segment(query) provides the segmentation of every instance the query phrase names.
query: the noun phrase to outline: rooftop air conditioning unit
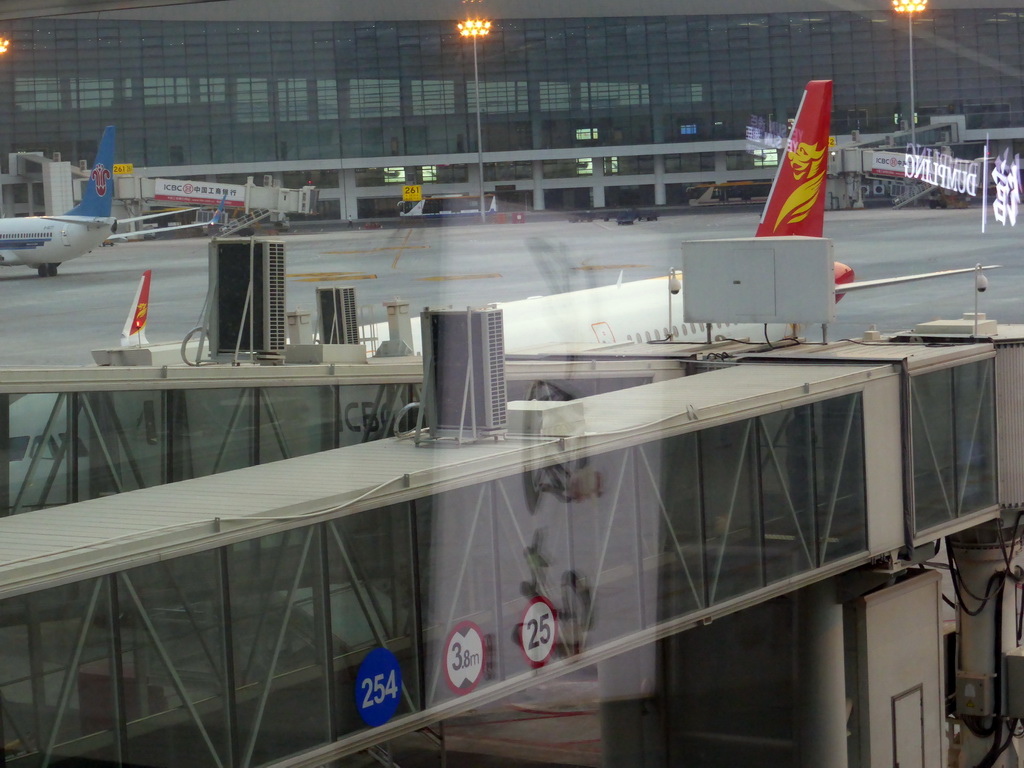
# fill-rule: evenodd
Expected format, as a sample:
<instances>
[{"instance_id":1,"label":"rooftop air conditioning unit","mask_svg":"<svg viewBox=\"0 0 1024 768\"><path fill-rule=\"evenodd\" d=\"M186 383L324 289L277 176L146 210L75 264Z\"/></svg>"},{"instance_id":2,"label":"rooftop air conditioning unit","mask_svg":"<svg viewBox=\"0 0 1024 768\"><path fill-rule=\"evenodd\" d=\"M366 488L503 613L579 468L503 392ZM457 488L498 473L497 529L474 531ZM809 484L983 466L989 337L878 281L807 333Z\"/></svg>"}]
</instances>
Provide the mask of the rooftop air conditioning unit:
<instances>
[{"instance_id":1,"label":"rooftop air conditioning unit","mask_svg":"<svg viewBox=\"0 0 1024 768\"><path fill-rule=\"evenodd\" d=\"M208 303L211 353L216 358L245 352L254 358L278 356L284 354L287 335L287 319L285 307L285 247L282 241L256 238L225 238L211 241L209 252L209 281L212 298Z\"/></svg>"},{"instance_id":2,"label":"rooftop air conditioning unit","mask_svg":"<svg viewBox=\"0 0 1024 768\"><path fill-rule=\"evenodd\" d=\"M324 287L316 289L317 306L319 311L318 325L321 344L359 344L358 312L355 289L351 287Z\"/></svg>"},{"instance_id":3,"label":"rooftop air conditioning unit","mask_svg":"<svg viewBox=\"0 0 1024 768\"><path fill-rule=\"evenodd\" d=\"M424 419L432 437L486 437L505 430L507 426L507 402L502 309L474 309L463 311L426 309L421 314L422 345L424 358Z\"/></svg>"}]
</instances>

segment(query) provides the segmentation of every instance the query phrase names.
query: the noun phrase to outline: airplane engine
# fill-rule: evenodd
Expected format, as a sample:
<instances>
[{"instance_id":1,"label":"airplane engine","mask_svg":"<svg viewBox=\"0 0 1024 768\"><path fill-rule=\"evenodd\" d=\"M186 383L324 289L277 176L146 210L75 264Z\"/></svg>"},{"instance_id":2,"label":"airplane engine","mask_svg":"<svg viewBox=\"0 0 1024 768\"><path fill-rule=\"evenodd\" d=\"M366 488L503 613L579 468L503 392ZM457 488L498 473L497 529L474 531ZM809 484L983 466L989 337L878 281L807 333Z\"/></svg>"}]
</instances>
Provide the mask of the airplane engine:
<instances>
[{"instance_id":1,"label":"airplane engine","mask_svg":"<svg viewBox=\"0 0 1024 768\"><path fill-rule=\"evenodd\" d=\"M836 285L841 285L852 282L854 281L855 277L853 269L847 265L840 262L834 262L834 276Z\"/></svg>"},{"instance_id":2,"label":"airplane engine","mask_svg":"<svg viewBox=\"0 0 1024 768\"><path fill-rule=\"evenodd\" d=\"M853 282L855 277L853 269L847 265L837 261L834 264L834 278L836 285L841 285ZM837 302L843 298L842 293L836 296Z\"/></svg>"}]
</instances>

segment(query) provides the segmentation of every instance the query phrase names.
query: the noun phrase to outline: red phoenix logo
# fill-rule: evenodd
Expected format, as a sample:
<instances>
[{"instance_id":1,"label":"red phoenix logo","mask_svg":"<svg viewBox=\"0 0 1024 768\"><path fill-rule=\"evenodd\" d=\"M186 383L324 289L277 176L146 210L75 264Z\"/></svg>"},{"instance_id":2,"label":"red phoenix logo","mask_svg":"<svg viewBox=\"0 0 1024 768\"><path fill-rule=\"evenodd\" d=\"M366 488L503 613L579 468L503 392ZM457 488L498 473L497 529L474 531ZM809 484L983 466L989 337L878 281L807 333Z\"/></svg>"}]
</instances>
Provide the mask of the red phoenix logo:
<instances>
[{"instance_id":1,"label":"red phoenix logo","mask_svg":"<svg viewBox=\"0 0 1024 768\"><path fill-rule=\"evenodd\" d=\"M101 164L95 167L91 174L91 178L95 185L97 193L100 197L105 196L107 183L111 176L111 172Z\"/></svg>"}]
</instances>

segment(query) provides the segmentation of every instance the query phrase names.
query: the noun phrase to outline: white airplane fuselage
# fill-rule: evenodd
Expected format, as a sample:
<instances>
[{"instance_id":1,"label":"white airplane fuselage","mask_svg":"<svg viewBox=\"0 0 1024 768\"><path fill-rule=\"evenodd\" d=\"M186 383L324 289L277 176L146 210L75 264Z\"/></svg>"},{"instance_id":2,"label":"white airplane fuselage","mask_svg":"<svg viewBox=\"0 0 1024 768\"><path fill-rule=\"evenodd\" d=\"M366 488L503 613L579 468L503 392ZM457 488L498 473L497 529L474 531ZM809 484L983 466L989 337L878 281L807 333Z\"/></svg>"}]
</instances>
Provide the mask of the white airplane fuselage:
<instances>
[{"instance_id":1,"label":"white airplane fuselage","mask_svg":"<svg viewBox=\"0 0 1024 768\"><path fill-rule=\"evenodd\" d=\"M537 348L549 344L603 344L644 343L671 339L676 342L707 343L708 336L706 324L683 323L683 299L681 291L670 295L668 277L661 277L488 305L503 310L504 347L511 353ZM713 324L711 340L746 339L754 343L780 340L793 333L793 326L782 324ZM411 317L414 352L421 353L419 316ZM376 323L371 333L380 341L389 338L388 323Z\"/></svg>"},{"instance_id":2,"label":"white airplane fuselage","mask_svg":"<svg viewBox=\"0 0 1024 768\"><path fill-rule=\"evenodd\" d=\"M100 218L65 215L0 219L0 266L24 266L37 268L49 264L59 264L90 252L97 247L110 235L115 222L114 218Z\"/></svg>"},{"instance_id":3,"label":"white airplane fuselage","mask_svg":"<svg viewBox=\"0 0 1024 768\"><path fill-rule=\"evenodd\" d=\"M703 324L683 323L683 292L670 293L668 277L661 277L604 286L561 294L495 304L503 313L506 351L514 351L554 342L597 344L643 343L668 340L701 343L707 341L707 326ZM766 327L760 324L716 324L712 329L712 341L729 338L765 341ZM782 339L791 331L790 326L780 324L767 327L770 340Z\"/></svg>"}]
</instances>

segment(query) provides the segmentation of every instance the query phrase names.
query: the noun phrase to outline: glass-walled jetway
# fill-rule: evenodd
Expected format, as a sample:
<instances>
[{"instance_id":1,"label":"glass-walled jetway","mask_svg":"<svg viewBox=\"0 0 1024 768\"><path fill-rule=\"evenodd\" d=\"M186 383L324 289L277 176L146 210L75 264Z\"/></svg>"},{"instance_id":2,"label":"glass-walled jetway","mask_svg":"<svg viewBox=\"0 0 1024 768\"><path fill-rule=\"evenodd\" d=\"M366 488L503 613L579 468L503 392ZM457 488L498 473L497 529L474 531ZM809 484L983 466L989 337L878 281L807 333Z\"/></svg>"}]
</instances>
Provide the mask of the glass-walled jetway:
<instances>
[{"instance_id":1,"label":"glass-walled jetway","mask_svg":"<svg viewBox=\"0 0 1024 768\"><path fill-rule=\"evenodd\" d=\"M0 510L0 517L193 478L379 439L416 422L398 423L405 407L418 399L423 366L419 360L401 363L352 366L294 366L267 368L142 369L138 368L95 369L49 377L40 372L6 373L0 384L0 458ZM509 395L517 399L574 398L682 375L682 363L607 363L597 367L571 364L510 365Z\"/></svg>"},{"instance_id":2,"label":"glass-walled jetway","mask_svg":"<svg viewBox=\"0 0 1024 768\"><path fill-rule=\"evenodd\" d=\"M210 388L142 389L30 393L0 395L0 409L7 413L7 464L0 467L0 514L12 514L194 478L372 440L391 433L400 410L413 399L418 385L380 383L364 384L245 385Z\"/></svg>"},{"instance_id":3,"label":"glass-walled jetway","mask_svg":"<svg viewBox=\"0 0 1024 768\"><path fill-rule=\"evenodd\" d=\"M889 554L907 544L906 512L915 512L933 538L998 516L994 494L965 495L948 517L906 508L905 487L914 485L899 459L913 383L905 368L877 364L737 366L584 399L585 431L555 439L537 435L450 448L389 439L0 520L0 698L5 765L55 765L74 760L101 760L116 765L316 765L345 756L346 765L363 765L360 753L388 741L409 749L445 749L411 734L447 722L436 734L478 754L494 754L501 732L485 748L477 731L458 730L461 716L507 702L517 717L598 709L573 749L579 764L613 764L616 701L661 699L667 710L680 707L686 682L674 665L701 642L663 643L659 640L747 609L761 612L736 624L750 636L791 625L793 591ZM977 447L954 451L955 478L972 486L994 476L994 430L976 429ZM992 354L981 352L921 373L992 389ZM936 413L934 424L992 423L992 396L947 400L956 414ZM793 727L753 734L774 746L763 765L792 765L801 738ZM532 731L530 760L551 765L565 741ZM650 764L661 765L685 743L668 738L665 719L642 723L666 750ZM779 723L795 721L798 697L791 691L772 703ZM377 668L369 661L383 648L390 661ZM804 663L793 651L783 662Z\"/></svg>"}]
</instances>

